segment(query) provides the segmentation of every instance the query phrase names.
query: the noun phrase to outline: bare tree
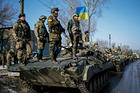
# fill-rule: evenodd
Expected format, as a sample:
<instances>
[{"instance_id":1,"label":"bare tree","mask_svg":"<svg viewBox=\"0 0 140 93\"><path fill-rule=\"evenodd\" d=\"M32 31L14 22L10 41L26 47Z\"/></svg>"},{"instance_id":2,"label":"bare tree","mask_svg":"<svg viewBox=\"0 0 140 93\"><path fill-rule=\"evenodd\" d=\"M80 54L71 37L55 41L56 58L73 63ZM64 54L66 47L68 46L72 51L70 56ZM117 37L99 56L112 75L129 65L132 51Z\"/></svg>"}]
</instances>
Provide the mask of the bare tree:
<instances>
[{"instance_id":1,"label":"bare tree","mask_svg":"<svg viewBox=\"0 0 140 93\"><path fill-rule=\"evenodd\" d=\"M58 0L60 1L56 0L55 1L55 2L52 0L51 1L49 0L46 2L45 1L43 2L43 0L38 0L40 1L44 3L44 5L46 5L47 9L48 8L47 6L50 5L51 5L51 7L52 9L55 5L55 7L59 7L61 11L60 10L59 17L59 18L66 29L68 21L72 16L75 11L76 7L82 6L85 5L87 9L88 16L88 20L85 20L80 22L81 24L82 32L87 31L90 33L90 40L93 41L93 37L96 30L96 17L100 15L98 14L101 14L101 9L104 4L108 1L110 0ZM58 4L60 5L58 5L57 2L62 2ZM50 10L50 7L49 8Z\"/></svg>"},{"instance_id":2,"label":"bare tree","mask_svg":"<svg viewBox=\"0 0 140 93\"><path fill-rule=\"evenodd\" d=\"M100 40L98 39L97 41L98 45L102 48L108 48L108 41L104 40Z\"/></svg>"},{"instance_id":3,"label":"bare tree","mask_svg":"<svg viewBox=\"0 0 140 93\"><path fill-rule=\"evenodd\" d=\"M16 11L10 3L5 3L4 1L6 0L0 0L0 27L2 27L11 26L12 24L12 19L15 17Z\"/></svg>"},{"instance_id":4,"label":"bare tree","mask_svg":"<svg viewBox=\"0 0 140 93\"><path fill-rule=\"evenodd\" d=\"M94 14L98 14L99 17L101 15L101 9L103 5L108 1L110 0L63 0L68 3L69 6L69 5L72 11L74 11L76 7L80 6L79 6L84 4L86 6L87 9L87 14L88 14L88 20L87 20L87 24L85 24L86 22L84 21L81 22L82 28L84 26L84 29L83 29L84 31L87 29L87 30L90 34L89 35L90 35L90 38L92 42L93 37L94 36L94 33L96 31L96 19L95 19L95 16L98 16ZM76 7L73 6L76 6ZM95 15L95 16L92 15Z\"/></svg>"},{"instance_id":5,"label":"bare tree","mask_svg":"<svg viewBox=\"0 0 140 93\"><path fill-rule=\"evenodd\" d=\"M93 23L93 21L95 21L95 20L92 20L93 15L96 14L97 12L101 13L101 8L108 0L80 0L80 1L83 1L85 4L87 9L87 14L88 14L88 32L90 33L91 31L92 30L94 32L96 28L94 27L94 29L93 29L93 26L95 26L95 24L96 22L94 22L94 24L90 24ZM93 34L91 36L93 36ZM92 29L91 29L92 28ZM93 29L93 30L92 29Z\"/></svg>"}]
</instances>

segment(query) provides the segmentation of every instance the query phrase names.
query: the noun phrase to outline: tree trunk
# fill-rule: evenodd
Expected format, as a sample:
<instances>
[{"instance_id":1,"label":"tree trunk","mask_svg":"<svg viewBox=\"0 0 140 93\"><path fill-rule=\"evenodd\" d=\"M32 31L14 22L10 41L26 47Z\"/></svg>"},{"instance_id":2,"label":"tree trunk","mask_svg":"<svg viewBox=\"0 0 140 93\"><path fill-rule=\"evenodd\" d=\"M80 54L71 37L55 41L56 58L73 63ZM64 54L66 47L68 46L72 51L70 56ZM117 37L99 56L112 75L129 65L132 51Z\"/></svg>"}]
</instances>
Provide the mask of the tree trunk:
<instances>
[{"instance_id":1,"label":"tree trunk","mask_svg":"<svg viewBox=\"0 0 140 93\"><path fill-rule=\"evenodd\" d=\"M89 2L85 5L87 5L87 9L88 19L88 34L89 32L88 37L89 42L90 41L90 37L89 39L90 35L90 19L89 6Z\"/></svg>"},{"instance_id":2,"label":"tree trunk","mask_svg":"<svg viewBox=\"0 0 140 93\"><path fill-rule=\"evenodd\" d=\"M88 32L89 33L88 36L89 34L88 38L89 42L90 40L90 17L88 15Z\"/></svg>"}]
</instances>

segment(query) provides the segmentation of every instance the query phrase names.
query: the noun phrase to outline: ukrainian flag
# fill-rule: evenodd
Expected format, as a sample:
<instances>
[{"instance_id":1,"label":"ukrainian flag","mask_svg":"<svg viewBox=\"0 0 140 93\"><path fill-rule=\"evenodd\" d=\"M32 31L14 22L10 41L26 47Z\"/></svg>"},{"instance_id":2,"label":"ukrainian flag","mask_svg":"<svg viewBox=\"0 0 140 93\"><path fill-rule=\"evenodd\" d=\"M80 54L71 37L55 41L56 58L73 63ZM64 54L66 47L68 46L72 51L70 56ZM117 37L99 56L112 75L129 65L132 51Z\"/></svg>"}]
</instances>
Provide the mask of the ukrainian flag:
<instances>
[{"instance_id":1,"label":"ukrainian flag","mask_svg":"<svg viewBox=\"0 0 140 93\"><path fill-rule=\"evenodd\" d=\"M82 6L84 7L77 7L75 13L75 14L79 14L79 20L88 20L87 9L86 11L86 6Z\"/></svg>"}]
</instances>

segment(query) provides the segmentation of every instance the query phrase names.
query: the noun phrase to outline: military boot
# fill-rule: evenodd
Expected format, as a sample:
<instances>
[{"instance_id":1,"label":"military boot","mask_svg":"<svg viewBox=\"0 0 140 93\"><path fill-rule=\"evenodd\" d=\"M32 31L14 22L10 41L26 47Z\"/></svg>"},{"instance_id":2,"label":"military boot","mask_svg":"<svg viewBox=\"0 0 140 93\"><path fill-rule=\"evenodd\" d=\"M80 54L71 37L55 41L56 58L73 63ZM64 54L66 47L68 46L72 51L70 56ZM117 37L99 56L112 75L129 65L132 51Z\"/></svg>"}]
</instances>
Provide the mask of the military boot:
<instances>
[{"instance_id":1,"label":"military boot","mask_svg":"<svg viewBox=\"0 0 140 93\"><path fill-rule=\"evenodd\" d=\"M38 62L41 58L39 53L37 53L37 60Z\"/></svg>"},{"instance_id":2,"label":"military boot","mask_svg":"<svg viewBox=\"0 0 140 93\"><path fill-rule=\"evenodd\" d=\"M51 60L53 64L58 64L57 60L53 57L51 57Z\"/></svg>"}]
</instances>

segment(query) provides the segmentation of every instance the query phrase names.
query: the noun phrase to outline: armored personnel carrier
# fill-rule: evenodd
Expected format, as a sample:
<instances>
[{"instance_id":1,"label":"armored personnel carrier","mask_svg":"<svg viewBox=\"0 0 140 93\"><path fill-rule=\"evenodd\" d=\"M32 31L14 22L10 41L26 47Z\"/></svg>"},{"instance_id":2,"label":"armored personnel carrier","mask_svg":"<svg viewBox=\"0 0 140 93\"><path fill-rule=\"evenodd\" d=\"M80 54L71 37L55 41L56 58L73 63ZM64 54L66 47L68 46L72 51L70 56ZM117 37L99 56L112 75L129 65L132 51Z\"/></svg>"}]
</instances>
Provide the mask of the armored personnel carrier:
<instances>
[{"instance_id":1,"label":"armored personnel carrier","mask_svg":"<svg viewBox=\"0 0 140 93\"><path fill-rule=\"evenodd\" d=\"M85 57L78 57L77 61L70 58L58 58L58 60L59 64L52 64L51 60L47 58L42 62L36 62L32 60L30 60L30 64L29 62L26 66L22 64L17 64L10 66L9 66L8 70L14 72L20 72L20 77L25 80L33 84L34 85L42 86L59 87L63 87L78 88L81 92L82 93L95 93L98 91L107 84L109 79L109 75L108 70L113 67L111 62L105 63L102 64L102 67L99 66L99 64L97 64L95 59L91 57L88 58L88 59Z\"/></svg>"},{"instance_id":2,"label":"armored personnel carrier","mask_svg":"<svg viewBox=\"0 0 140 93\"><path fill-rule=\"evenodd\" d=\"M136 60L136 56L132 53L133 52L129 50L125 51L127 50L122 50L120 54L117 50L116 53L111 54L111 53L107 55L111 55L109 56L109 60L113 63L114 68L113 69L118 72L123 71L124 67L130 63L135 61Z\"/></svg>"},{"instance_id":3,"label":"armored personnel carrier","mask_svg":"<svg viewBox=\"0 0 140 93\"><path fill-rule=\"evenodd\" d=\"M37 60L31 59L27 65L21 64L15 64L8 67L8 70L11 72L19 72L20 74L20 78L29 82L33 85L40 86L56 87L71 88L77 88L82 93L96 93L98 92L108 83L109 79L109 74L108 70L112 69L113 65L112 62L105 62L95 57L93 52L91 51L86 51L84 49L80 49L85 51L81 52L79 51L80 54L76 54L78 55L77 59L73 59L69 56L62 56L57 59L59 63L60 64L54 64L52 63L50 58L45 56L42 62L38 62Z\"/></svg>"}]
</instances>

